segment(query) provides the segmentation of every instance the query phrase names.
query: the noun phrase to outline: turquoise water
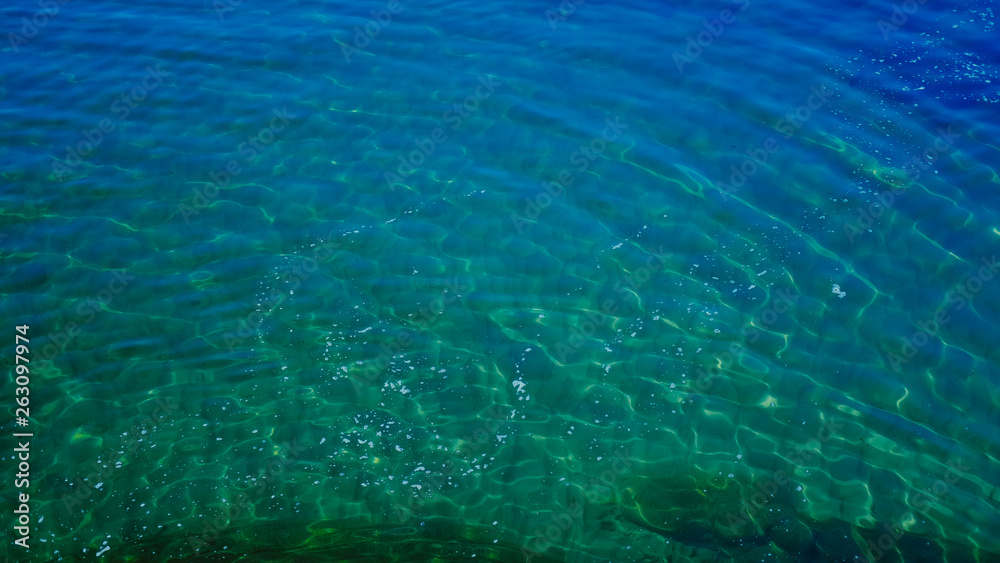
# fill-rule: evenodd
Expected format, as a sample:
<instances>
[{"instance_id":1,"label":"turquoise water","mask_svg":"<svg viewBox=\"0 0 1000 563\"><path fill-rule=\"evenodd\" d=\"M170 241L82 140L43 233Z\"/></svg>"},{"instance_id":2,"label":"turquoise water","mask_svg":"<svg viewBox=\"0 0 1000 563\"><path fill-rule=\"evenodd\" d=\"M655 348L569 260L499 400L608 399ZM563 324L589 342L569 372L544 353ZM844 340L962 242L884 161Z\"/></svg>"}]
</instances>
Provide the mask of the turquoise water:
<instances>
[{"instance_id":1,"label":"turquoise water","mask_svg":"<svg viewBox=\"0 0 1000 563\"><path fill-rule=\"evenodd\" d=\"M9 338L2 499L7 523L3 554L10 561L849 561L1000 561L1000 288L996 258L1000 245L1000 71L996 7L988 2L650 2L233 2L53 2L16 1L0 8L6 32L0 78L1 288ZM27 393L30 416L18 426L15 400ZM23 452L30 449L29 477L17 477Z\"/></svg>"}]
</instances>

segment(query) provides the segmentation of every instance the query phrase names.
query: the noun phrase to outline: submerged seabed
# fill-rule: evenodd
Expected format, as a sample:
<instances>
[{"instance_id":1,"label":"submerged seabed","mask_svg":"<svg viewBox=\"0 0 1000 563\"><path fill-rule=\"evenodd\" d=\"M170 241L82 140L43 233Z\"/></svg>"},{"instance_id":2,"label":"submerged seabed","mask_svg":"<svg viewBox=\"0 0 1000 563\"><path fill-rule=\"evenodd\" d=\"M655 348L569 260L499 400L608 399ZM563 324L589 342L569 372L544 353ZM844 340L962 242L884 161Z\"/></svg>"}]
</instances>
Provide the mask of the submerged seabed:
<instances>
[{"instance_id":1,"label":"submerged seabed","mask_svg":"<svg viewBox=\"0 0 1000 563\"><path fill-rule=\"evenodd\" d=\"M8 326L29 325L31 381L30 553L9 542L1 549L10 561L204 561L1000 561L999 287L996 256L1000 246L996 10L990 4L734 2L661 3L295 2L278 5L220 2L64 3L27 29L40 7L25 1L0 8L9 35L0 87L2 292ZM7 454L3 510L15 509L15 454Z\"/></svg>"}]
</instances>

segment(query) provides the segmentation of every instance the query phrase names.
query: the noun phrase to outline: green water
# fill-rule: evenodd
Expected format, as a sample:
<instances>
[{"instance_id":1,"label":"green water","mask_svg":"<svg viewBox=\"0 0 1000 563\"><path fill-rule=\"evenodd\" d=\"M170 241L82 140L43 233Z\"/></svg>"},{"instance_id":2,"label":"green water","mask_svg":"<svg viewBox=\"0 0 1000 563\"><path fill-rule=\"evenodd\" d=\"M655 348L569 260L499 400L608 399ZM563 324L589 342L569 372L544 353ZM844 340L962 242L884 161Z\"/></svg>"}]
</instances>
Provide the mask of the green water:
<instances>
[{"instance_id":1,"label":"green water","mask_svg":"<svg viewBox=\"0 0 1000 563\"><path fill-rule=\"evenodd\" d=\"M994 7L926 5L884 39L876 22L892 15L891 3L812 4L733 2L530 5L523 2L404 3L368 44L356 44L354 26L365 26L386 3L221 4L162 1L146 5L66 3L27 44L4 47L0 120L0 289L8 332L7 443L0 494L8 538L0 552L9 561L517 561L579 563L681 561L1000 561L1000 325L997 83ZM16 333L28 339L30 422L17 426ZM686 43L725 9L736 9L734 22L693 58ZM30 551L15 543L18 494L28 494ZM39 8L25 2L0 10L13 33ZM30 484L18 485L18 440L30 439ZM82 142L98 145L78 160L72 153Z\"/></svg>"}]
</instances>

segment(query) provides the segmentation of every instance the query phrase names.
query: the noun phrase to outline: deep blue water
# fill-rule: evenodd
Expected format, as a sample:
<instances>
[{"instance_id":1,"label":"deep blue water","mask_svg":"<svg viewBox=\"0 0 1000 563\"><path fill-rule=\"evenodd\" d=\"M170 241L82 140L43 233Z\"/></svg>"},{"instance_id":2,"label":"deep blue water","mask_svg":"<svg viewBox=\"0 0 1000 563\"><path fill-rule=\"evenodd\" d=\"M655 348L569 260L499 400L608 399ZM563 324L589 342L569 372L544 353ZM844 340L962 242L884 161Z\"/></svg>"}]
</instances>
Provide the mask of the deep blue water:
<instances>
[{"instance_id":1,"label":"deep blue water","mask_svg":"<svg viewBox=\"0 0 1000 563\"><path fill-rule=\"evenodd\" d=\"M529 2L106 2L14 1L0 7L5 36L0 77L0 292L10 338L7 431L30 436L30 480L18 480L17 436L1 465L6 561L212 561L1000 561L1000 267L1000 50L994 2L865 1ZM17 529L18 494L29 494L27 525ZM31 416L18 426L15 400L27 395Z\"/></svg>"}]
</instances>

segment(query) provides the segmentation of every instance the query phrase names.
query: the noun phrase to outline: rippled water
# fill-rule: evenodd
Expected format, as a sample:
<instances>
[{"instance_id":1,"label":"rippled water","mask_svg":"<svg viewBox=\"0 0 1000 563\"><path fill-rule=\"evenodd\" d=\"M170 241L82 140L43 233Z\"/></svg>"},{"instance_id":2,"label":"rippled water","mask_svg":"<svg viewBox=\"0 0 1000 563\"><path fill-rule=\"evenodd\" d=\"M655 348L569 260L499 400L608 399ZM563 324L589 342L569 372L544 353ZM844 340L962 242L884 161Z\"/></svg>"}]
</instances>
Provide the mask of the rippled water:
<instances>
[{"instance_id":1,"label":"rippled water","mask_svg":"<svg viewBox=\"0 0 1000 563\"><path fill-rule=\"evenodd\" d=\"M1000 561L1000 287L996 257L1000 245L1000 65L995 6L988 2L695 2L286 2L65 2L16 1L0 8L6 32L0 88L2 293L11 371L6 431L30 434L30 485L17 486L16 439L2 462L7 561L207 561ZM15 425L15 328L28 325L31 423ZM18 494L29 494L30 552L15 544Z\"/></svg>"}]
</instances>

